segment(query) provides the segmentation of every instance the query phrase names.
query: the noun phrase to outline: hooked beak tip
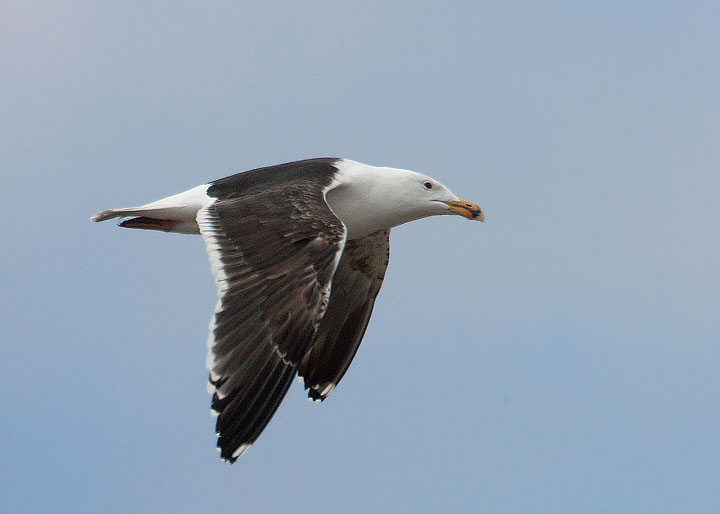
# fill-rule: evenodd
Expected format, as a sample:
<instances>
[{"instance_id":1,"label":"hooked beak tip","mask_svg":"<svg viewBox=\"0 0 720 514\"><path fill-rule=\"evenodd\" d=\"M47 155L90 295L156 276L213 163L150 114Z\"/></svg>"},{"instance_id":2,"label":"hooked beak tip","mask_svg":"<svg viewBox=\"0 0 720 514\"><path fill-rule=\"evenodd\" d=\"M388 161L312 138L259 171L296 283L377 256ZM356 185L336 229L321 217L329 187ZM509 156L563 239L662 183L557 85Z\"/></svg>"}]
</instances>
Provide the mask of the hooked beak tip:
<instances>
[{"instance_id":1,"label":"hooked beak tip","mask_svg":"<svg viewBox=\"0 0 720 514\"><path fill-rule=\"evenodd\" d=\"M451 213L460 215L468 219L483 222L485 221L485 215L482 209L477 204L464 200L460 199L456 201L445 201L444 203L449 206L449 212Z\"/></svg>"}]
</instances>

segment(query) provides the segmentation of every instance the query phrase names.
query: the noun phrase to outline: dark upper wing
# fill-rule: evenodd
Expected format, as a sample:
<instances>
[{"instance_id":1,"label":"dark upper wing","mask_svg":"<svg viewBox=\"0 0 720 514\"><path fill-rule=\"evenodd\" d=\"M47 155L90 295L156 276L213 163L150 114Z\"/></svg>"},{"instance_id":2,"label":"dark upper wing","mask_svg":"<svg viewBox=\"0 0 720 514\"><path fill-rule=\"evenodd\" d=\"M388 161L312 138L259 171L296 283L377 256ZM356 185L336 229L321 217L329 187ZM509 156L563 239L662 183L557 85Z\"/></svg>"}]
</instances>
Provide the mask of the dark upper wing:
<instances>
[{"instance_id":1,"label":"dark upper wing","mask_svg":"<svg viewBox=\"0 0 720 514\"><path fill-rule=\"evenodd\" d=\"M290 185L254 191L244 195L208 188L208 196L217 195L214 203L198 211L197 221L207 246L220 297L210 329L208 362L211 383L214 389L212 407L218 414L216 428L222 457L233 462L256 440L275 412L296 373L297 365L313 339L329 299L331 281L341 255L345 240L345 227L326 205L322 183L307 184L302 187Z\"/></svg>"},{"instance_id":2,"label":"dark upper wing","mask_svg":"<svg viewBox=\"0 0 720 514\"><path fill-rule=\"evenodd\" d=\"M298 369L299 373L304 379L305 387L309 389L309 397L314 400L324 400L339 382L345 373L357 351L367 327L377 295L381 287L389 259L389 228L354 240L347 241L343 255L334 277L329 305L320 325L315 341L304 356Z\"/></svg>"}]
</instances>

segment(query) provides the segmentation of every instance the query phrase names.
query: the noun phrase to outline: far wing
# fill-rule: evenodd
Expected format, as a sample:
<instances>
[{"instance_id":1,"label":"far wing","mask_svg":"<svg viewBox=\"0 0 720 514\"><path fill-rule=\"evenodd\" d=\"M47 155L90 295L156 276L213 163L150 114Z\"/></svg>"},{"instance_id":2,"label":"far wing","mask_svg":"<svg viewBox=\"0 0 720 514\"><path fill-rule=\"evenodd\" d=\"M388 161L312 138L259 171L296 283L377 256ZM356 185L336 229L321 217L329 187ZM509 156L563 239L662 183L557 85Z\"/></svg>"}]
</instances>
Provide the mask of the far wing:
<instances>
[{"instance_id":1,"label":"far wing","mask_svg":"<svg viewBox=\"0 0 720 514\"><path fill-rule=\"evenodd\" d=\"M321 401L326 398L343 377L356 353L367 328L375 301L381 287L389 259L389 228L369 235L346 242L344 253L335 273L328 307L322 320L314 342L302 359L298 371L303 378L305 386L311 399Z\"/></svg>"}]
</instances>

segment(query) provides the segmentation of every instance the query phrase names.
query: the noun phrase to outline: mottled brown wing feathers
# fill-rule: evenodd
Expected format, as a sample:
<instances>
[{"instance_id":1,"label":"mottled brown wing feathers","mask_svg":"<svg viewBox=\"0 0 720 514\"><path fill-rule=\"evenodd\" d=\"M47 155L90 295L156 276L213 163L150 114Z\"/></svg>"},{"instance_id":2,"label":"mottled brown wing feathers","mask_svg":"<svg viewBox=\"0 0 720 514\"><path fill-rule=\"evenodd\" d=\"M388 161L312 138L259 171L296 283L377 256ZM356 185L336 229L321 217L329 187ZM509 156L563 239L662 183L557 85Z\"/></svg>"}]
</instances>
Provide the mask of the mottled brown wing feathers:
<instances>
[{"instance_id":1,"label":"mottled brown wing feathers","mask_svg":"<svg viewBox=\"0 0 720 514\"><path fill-rule=\"evenodd\" d=\"M348 368L358 349L368 324L376 298L380 290L389 260L389 228L363 237L348 241L334 277L329 304L319 328L313 344L304 356L298 370L303 379L310 398L314 400L324 400L339 382Z\"/></svg>"}]
</instances>

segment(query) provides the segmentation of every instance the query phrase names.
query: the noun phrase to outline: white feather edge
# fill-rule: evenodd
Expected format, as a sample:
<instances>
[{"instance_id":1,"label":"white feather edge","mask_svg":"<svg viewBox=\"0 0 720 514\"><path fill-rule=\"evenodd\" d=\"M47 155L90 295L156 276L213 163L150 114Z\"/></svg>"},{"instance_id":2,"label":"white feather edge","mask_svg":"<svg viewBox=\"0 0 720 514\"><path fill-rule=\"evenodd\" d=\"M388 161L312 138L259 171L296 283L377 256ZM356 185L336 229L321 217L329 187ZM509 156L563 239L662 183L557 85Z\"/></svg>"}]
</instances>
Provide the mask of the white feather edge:
<instances>
[{"instance_id":1,"label":"white feather edge","mask_svg":"<svg viewBox=\"0 0 720 514\"><path fill-rule=\"evenodd\" d=\"M207 340L208 353L206 359L206 365L210 373L211 380L217 380L221 377L214 372L215 362L215 356L212 350L215 342L214 337L214 331L216 327L216 314L222 310L223 304L223 297L228 288L227 277L221 260L220 245L218 240L216 231L212 229L212 218L209 213L209 208L215 203L216 199L208 196L208 203L202 208L198 210L196 218L202 236L205 241L211 269L216 282L218 299L214 312L209 324L209 332ZM211 395L216 392L216 388L208 381L208 391Z\"/></svg>"}]
</instances>

